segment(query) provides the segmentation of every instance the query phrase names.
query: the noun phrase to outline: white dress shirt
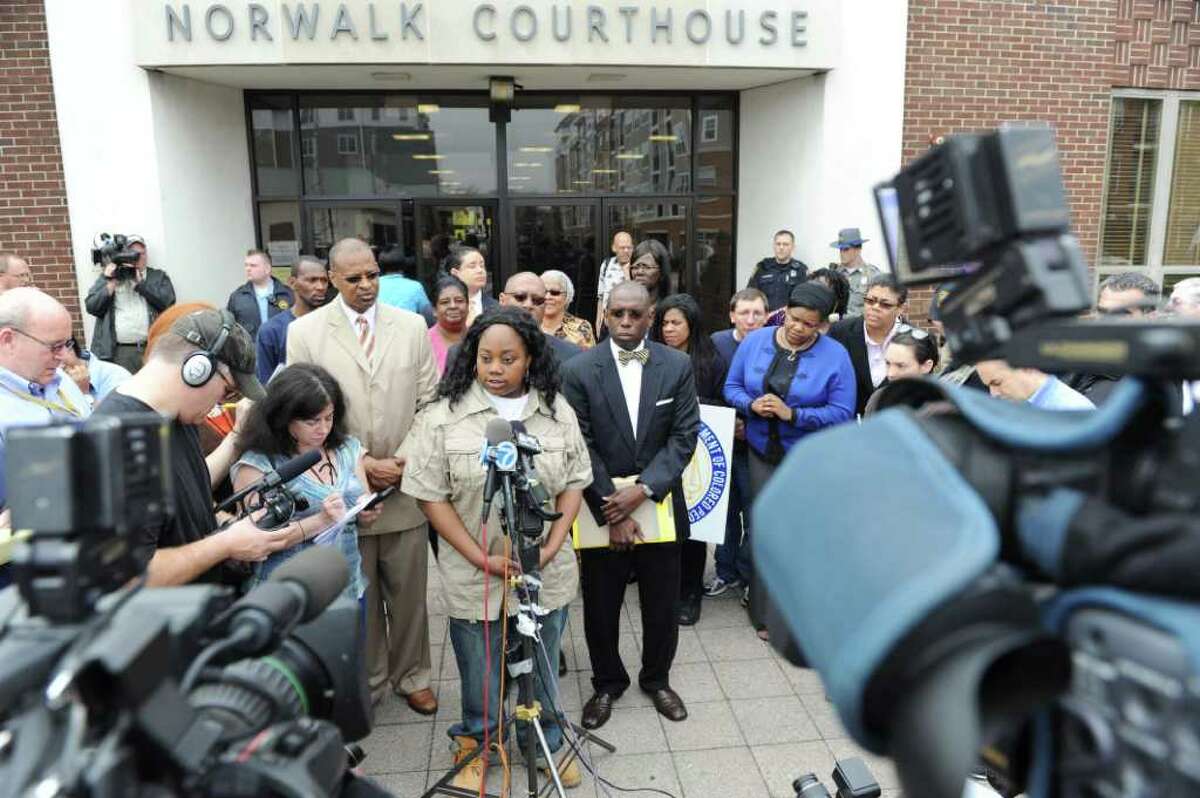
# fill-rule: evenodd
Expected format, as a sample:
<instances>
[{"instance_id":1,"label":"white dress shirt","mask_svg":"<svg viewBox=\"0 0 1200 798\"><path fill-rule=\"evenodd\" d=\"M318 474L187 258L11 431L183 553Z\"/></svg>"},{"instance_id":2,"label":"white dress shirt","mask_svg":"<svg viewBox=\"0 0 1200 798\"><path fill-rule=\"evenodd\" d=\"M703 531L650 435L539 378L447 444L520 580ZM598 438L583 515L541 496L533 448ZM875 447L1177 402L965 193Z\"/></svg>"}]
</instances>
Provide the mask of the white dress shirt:
<instances>
[{"instance_id":1,"label":"white dress shirt","mask_svg":"<svg viewBox=\"0 0 1200 798\"><path fill-rule=\"evenodd\" d=\"M610 344L614 360L620 380L635 440L638 427L638 420L643 370L643 365L636 360L631 360L625 364L621 363L618 354L622 349L615 341L610 338ZM646 346L644 340L632 351L644 350Z\"/></svg>"},{"instance_id":2,"label":"white dress shirt","mask_svg":"<svg viewBox=\"0 0 1200 798\"><path fill-rule=\"evenodd\" d=\"M873 387L877 388L884 380L887 375L886 350L896 333L897 325L894 324L892 328L885 337L882 343L873 342L864 323L864 337Z\"/></svg>"},{"instance_id":3,"label":"white dress shirt","mask_svg":"<svg viewBox=\"0 0 1200 798\"><path fill-rule=\"evenodd\" d=\"M358 337L359 331L357 320L360 316L365 317L367 321L370 335L374 336L376 328L377 303L373 305L362 313L356 311L346 304L343 298L339 295L338 301L349 322L350 327L356 338Z\"/></svg>"},{"instance_id":4,"label":"white dress shirt","mask_svg":"<svg viewBox=\"0 0 1200 798\"><path fill-rule=\"evenodd\" d=\"M118 344L141 344L147 340L150 323L150 311L146 299L136 291L134 279L125 279L117 282L114 294L114 333Z\"/></svg>"}]
</instances>

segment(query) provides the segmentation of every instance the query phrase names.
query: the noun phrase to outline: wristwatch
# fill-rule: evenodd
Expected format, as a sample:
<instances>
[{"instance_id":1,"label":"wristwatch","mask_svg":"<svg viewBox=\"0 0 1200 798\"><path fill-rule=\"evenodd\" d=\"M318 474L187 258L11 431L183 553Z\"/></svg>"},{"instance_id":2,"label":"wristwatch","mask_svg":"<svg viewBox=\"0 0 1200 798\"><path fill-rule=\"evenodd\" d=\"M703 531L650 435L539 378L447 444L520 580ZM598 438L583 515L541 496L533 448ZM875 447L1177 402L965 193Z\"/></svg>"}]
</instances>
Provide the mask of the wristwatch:
<instances>
[{"instance_id":1,"label":"wristwatch","mask_svg":"<svg viewBox=\"0 0 1200 798\"><path fill-rule=\"evenodd\" d=\"M647 498L653 500L654 496L652 490L646 483L638 482L636 484L639 486Z\"/></svg>"}]
</instances>

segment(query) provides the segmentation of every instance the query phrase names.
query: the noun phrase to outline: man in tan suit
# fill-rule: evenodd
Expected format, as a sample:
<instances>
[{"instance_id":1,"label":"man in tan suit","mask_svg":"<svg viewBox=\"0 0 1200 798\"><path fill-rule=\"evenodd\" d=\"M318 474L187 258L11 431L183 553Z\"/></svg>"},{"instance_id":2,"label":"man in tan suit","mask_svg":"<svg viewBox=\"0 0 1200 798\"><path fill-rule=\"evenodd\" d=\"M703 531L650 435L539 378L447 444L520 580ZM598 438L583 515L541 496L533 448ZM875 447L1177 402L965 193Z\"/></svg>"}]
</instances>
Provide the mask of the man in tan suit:
<instances>
[{"instance_id":1,"label":"man in tan suit","mask_svg":"<svg viewBox=\"0 0 1200 798\"><path fill-rule=\"evenodd\" d=\"M419 315L377 303L380 271L370 247L358 239L342 239L330 251L331 281L340 295L330 303L296 320L288 330L287 363L317 363L334 374L347 398L349 431L361 440L366 450L365 469L370 488L377 491L400 483L405 463L395 456L411 426L418 408L434 398L438 376L425 322ZM369 681L374 701L381 701L389 682L414 710L423 714L435 714L438 705L431 689L431 667L426 599L427 565L427 522L413 499L398 492L385 502L382 515L371 527L359 526L363 571L370 583L366 594L367 612Z\"/></svg>"}]
</instances>

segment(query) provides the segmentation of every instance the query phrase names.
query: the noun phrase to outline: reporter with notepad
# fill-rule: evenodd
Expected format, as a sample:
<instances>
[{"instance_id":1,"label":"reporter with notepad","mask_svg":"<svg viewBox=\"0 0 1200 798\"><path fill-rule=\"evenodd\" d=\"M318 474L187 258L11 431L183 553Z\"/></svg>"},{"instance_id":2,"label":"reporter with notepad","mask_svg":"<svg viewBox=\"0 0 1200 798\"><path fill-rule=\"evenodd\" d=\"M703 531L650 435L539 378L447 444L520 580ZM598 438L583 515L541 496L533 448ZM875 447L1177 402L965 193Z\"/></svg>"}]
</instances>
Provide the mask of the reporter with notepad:
<instances>
[{"instance_id":1,"label":"reporter with notepad","mask_svg":"<svg viewBox=\"0 0 1200 798\"><path fill-rule=\"evenodd\" d=\"M235 491L248 487L289 459L314 450L320 453L316 464L286 485L293 495L308 501L308 509L298 510L285 528L291 535L292 544L256 564L248 587L266 580L278 566L305 549L317 545L336 546L346 558L351 576L344 595L360 601L366 588L357 541L357 522L373 522L382 511L381 507L365 510L331 534L326 531L342 522L348 508L353 507L367 490L361 441L346 432L346 400L336 380L323 367L299 363L282 369L268 385L266 398L252 406L238 438L238 458L231 471ZM252 507L256 497L252 494L247 500Z\"/></svg>"},{"instance_id":2,"label":"reporter with notepad","mask_svg":"<svg viewBox=\"0 0 1200 798\"><path fill-rule=\"evenodd\" d=\"M582 491L592 480L587 449L573 410L560 392L557 360L534 318L516 306L487 308L472 324L438 387L439 400L422 409L400 451L407 463L401 490L415 499L442 540L438 561L449 618L449 635L461 679L462 717L447 731L454 742L456 765L498 733L504 624L500 622L502 602L510 619L517 611L516 595L506 591L503 575L516 569L516 557L499 523L500 499L494 500L486 525L481 525L486 469L480 460L490 421L523 422L526 433L537 438L543 451L533 457L534 467L561 517L545 526L540 543L541 587L538 604L550 612L541 618L540 638L546 653L536 659L535 698L543 704L542 724L550 751L565 751L563 733L552 713L561 707L557 687L560 640L567 617L567 607L578 591L578 569L568 534L582 502ZM451 786L477 791L487 769L486 755L477 758L455 776ZM583 779L574 758L564 767L557 756L563 784L576 787ZM510 642L518 638L511 621L506 632ZM533 732L518 724L518 736Z\"/></svg>"}]
</instances>

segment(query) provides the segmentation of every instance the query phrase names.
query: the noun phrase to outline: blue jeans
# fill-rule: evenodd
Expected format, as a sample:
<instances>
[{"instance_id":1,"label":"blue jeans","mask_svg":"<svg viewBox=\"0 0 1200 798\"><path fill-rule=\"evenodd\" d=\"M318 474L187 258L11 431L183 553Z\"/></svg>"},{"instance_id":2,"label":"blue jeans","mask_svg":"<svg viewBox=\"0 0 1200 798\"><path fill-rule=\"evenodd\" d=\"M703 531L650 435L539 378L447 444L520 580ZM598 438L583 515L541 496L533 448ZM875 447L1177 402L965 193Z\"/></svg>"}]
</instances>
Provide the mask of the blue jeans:
<instances>
[{"instance_id":1,"label":"blue jeans","mask_svg":"<svg viewBox=\"0 0 1200 798\"><path fill-rule=\"evenodd\" d=\"M480 621L449 618L449 634L459 670L462 698L462 718L447 731L450 737L465 736L482 742L484 734L483 684L488 679L488 703L486 714L489 734L494 738L497 732L497 719L502 698L500 694L500 668L505 658L500 650L502 626L498 621L490 624L492 672L485 674L485 645L484 624ZM536 644L534 650L536 659L534 669L535 698L542 705L541 724L551 752L557 752L563 744L563 733L553 710L558 707L558 666L561 636L569 613L565 606L542 617L541 638L545 648L545 655ZM516 631L515 622L509 619L508 643L511 648L520 644L520 637ZM517 723L518 740L523 746L527 735L532 733L527 724ZM514 681L511 676L506 676L506 683Z\"/></svg>"},{"instance_id":2,"label":"blue jeans","mask_svg":"<svg viewBox=\"0 0 1200 798\"><path fill-rule=\"evenodd\" d=\"M717 577L728 583L739 581L749 583L751 573L749 542L749 508L751 496L748 455L746 449L735 448L732 459L732 479L724 544L716 546L714 558Z\"/></svg>"}]
</instances>

